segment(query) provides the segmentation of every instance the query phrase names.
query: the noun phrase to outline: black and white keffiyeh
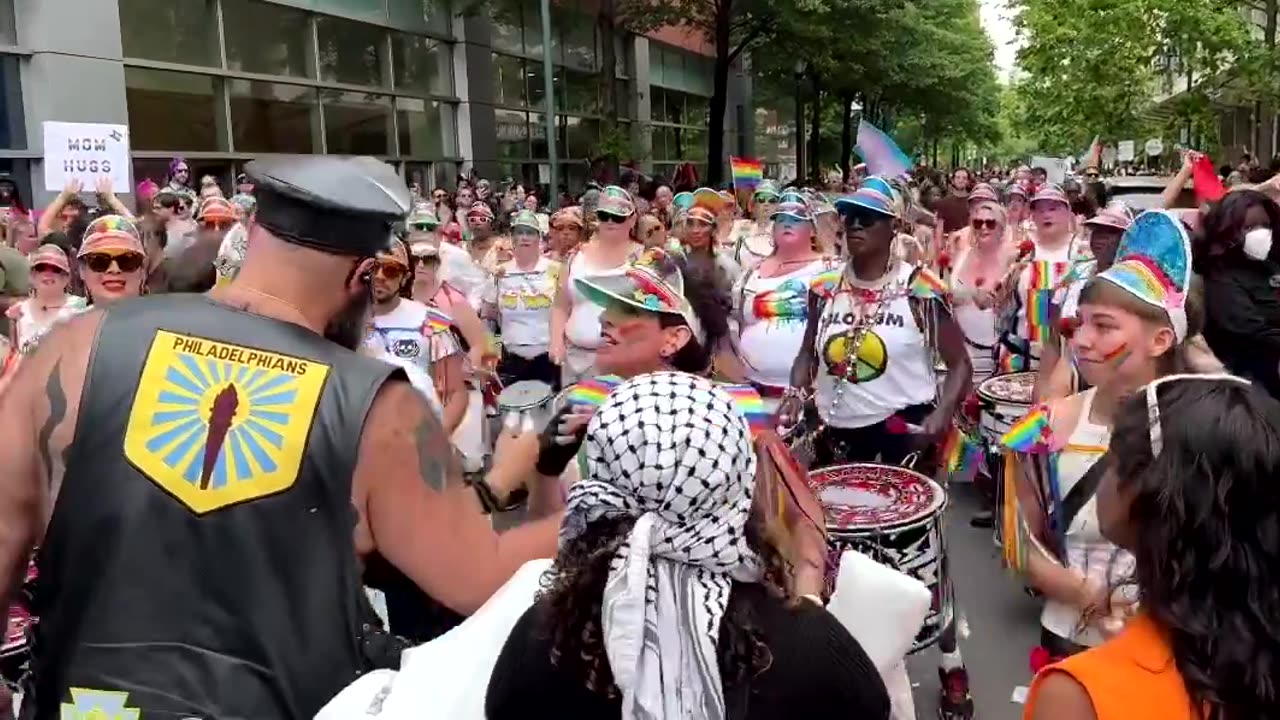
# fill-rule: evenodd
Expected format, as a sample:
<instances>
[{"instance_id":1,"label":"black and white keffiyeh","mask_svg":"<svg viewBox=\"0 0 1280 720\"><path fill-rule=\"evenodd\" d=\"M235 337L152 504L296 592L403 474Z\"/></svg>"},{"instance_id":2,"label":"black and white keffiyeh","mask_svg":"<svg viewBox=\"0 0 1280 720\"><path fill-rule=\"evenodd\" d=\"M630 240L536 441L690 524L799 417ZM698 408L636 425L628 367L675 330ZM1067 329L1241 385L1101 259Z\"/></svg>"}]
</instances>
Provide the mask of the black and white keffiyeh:
<instances>
[{"instance_id":1,"label":"black and white keffiyeh","mask_svg":"<svg viewBox=\"0 0 1280 720\"><path fill-rule=\"evenodd\" d=\"M761 563L744 538L752 502L755 466L748 425L730 397L708 381L689 374L668 372L639 376L616 388L590 422L585 439L585 478L570 489L561 540L577 537L590 522L609 516L636 517L635 525L612 562L602 604L602 625L606 652L616 684L622 692L622 719L627 720L723 720L726 711L716 649L732 581L758 582Z\"/></svg>"}]
</instances>

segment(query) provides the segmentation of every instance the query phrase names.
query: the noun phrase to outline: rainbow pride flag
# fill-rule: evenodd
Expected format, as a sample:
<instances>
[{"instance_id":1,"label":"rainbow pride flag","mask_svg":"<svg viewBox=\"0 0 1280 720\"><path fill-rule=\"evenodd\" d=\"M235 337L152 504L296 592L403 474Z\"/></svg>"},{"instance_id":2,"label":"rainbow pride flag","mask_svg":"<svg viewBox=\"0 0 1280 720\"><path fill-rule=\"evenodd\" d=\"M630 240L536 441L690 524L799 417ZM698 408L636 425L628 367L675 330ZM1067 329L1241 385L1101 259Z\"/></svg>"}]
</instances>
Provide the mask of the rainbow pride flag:
<instances>
[{"instance_id":1,"label":"rainbow pride flag","mask_svg":"<svg viewBox=\"0 0 1280 720\"><path fill-rule=\"evenodd\" d=\"M927 268L921 267L912 276L910 287L910 294L914 297L924 299L943 297L947 294L947 284L937 275Z\"/></svg>"},{"instance_id":2,"label":"rainbow pride flag","mask_svg":"<svg viewBox=\"0 0 1280 720\"><path fill-rule=\"evenodd\" d=\"M434 307L428 307L426 319L423 326L431 334L447 331L453 324L452 318L448 315Z\"/></svg>"},{"instance_id":3,"label":"rainbow pride flag","mask_svg":"<svg viewBox=\"0 0 1280 720\"><path fill-rule=\"evenodd\" d=\"M1032 452L1049 448L1051 427L1049 415L1045 406L1041 405L1033 409L1010 428L1001 438L1001 445L1010 450L1017 452Z\"/></svg>"},{"instance_id":4,"label":"rainbow pride flag","mask_svg":"<svg viewBox=\"0 0 1280 720\"><path fill-rule=\"evenodd\" d=\"M730 157L732 179L735 190L754 190L763 179L763 165L760 161L750 158Z\"/></svg>"},{"instance_id":5,"label":"rainbow pride flag","mask_svg":"<svg viewBox=\"0 0 1280 720\"><path fill-rule=\"evenodd\" d=\"M944 442L942 453L945 464L945 468L951 482L970 482L980 466L982 453L980 441L954 426Z\"/></svg>"},{"instance_id":6,"label":"rainbow pride flag","mask_svg":"<svg viewBox=\"0 0 1280 720\"><path fill-rule=\"evenodd\" d=\"M772 427L772 416L766 409L762 398L756 390L751 385L737 385L723 384L718 386L731 396L738 408L746 418L749 427L753 436Z\"/></svg>"},{"instance_id":7,"label":"rainbow pride flag","mask_svg":"<svg viewBox=\"0 0 1280 720\"><path fill-rule=\"evenodd\" d=\"M771 429L772 418L758 392L751 385L718 384L733 400L736 406L746 419L753 436L766 429ZM602 405L613 390L624 382L620 376L608 375L583 380L572 387L567 395L567 402L572 405L585 405L598 408Z\"/></svg>"},{"instance_id":8,"label":"rainbow pride flag","mask_svg":"<svg viewBox=\"0 0 1280 720\"><path fill-rule=\"evenodd\" d=\"M621 377L614 375L609 375L582 380L571 388L568 395L568 403L573 404L588 405L594 407L602 406L611 391L624 381Z\"/></svg>"}]
</instances>

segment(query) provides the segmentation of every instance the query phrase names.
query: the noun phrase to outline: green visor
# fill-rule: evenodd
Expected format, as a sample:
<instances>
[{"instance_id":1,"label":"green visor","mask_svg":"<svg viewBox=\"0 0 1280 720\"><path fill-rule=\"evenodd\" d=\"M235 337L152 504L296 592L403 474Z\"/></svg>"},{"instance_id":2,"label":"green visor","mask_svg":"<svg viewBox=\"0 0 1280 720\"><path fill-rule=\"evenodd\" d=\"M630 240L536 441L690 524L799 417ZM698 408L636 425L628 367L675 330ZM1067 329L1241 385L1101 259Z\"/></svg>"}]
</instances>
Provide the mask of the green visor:
<instances>
[{"instance_id":1,"label":"green visor","mask_svg":"<svg viewBox=\"0 0 1280 720\"><path fill-rule=\"evenodd\" d=\"M599 275L575 280L576 289L595 304L605 307L617 303L651 313L674 315L682 318L700 344L706 345L706 337L701 324L683 292L683 278L679 271L675 270L664 276L659 274L653 266L640 262L629 265L622 274Z\"/></svg>"}]
</instances>

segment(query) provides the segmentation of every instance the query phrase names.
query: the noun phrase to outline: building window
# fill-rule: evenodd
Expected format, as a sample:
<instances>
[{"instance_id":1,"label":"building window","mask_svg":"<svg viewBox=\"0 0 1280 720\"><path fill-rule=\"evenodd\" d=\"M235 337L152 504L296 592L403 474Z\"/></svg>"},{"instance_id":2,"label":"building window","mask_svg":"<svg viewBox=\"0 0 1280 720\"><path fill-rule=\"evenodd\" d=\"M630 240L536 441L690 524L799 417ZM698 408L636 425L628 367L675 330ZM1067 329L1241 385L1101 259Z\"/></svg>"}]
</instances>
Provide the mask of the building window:
<instances>
[{"instance_id":1,"label":"building window","mask_svg":"<svg viewBox=\"0 0 1280 720\"><path fill-rule=\"evenodd\" d=\"M394 32L391 36L394 83L397 91L409 91L424 94L449 95L453 94L453 84L450 46L445 43L420 36Z\"/></svg>"},{"instance_id":2,"label":"building window","mask_svg":"<svg viewBox=\"0 0 1280 720\"><path fill-rule=\"evenodd\" d=\"M218 29L210 0L118 0L123 53L125 57L175 63L214 67L220 64Z\"/></svg>"},{"instance_id":3,"label":"building window","mask_svg":"<svg viewBox=\"0 0 1280 720\"><path fill-rule=\"evenodd\" d=\"M381 86L385 84L383 73L385 53L385 31L375 26L328 17L319 17L316 22L317 28L321 80L356 85Z\"/></svg>"},{"instance_id":4,"label":"building window","mask_svg":"<svg viewBox=\"0 0 1280 720\"><path fill-rule=\"evenodd\" d=\"M387 19L387 9L384 0L310 0L306 3L318 11L353 17L372 22L386 23Z\"/></svg>"},{"instance_id":5,"label":"building window","mask_svg":"<svg viewBox=\"0 0 1280 720\"><path fill-rule=\"evenodd\" d=\"M517 13L514 17L509 17L510 9L500 8L491 25L491 42L492 48L522 55L524 49L522 40L520 19Z\"/></svg>"},{"instance_id":6,"label":"building window","mask_svg":"<svg viewBox=\"0 0 1280 720\"><path fill-rule=\"evenodd\" d=\"M240 80L230 80L228 86L235 151L239 152L258 153L309 153L320 151L313 132L318 120L316 89L301 86Z\"/></svg>"},{"instance_id":7,"label":"building window","mask_svg":"<svg viewBox=\"0 0 1280 720\"><path fill-rule=\"evenodd\" d=\"M518 107L526 107L526 102L524 68L524 60L506 55L494 54L492 66L494 74L494 100L496 104Z\"/></svg>"},{"instance_id":8,"label":"building window","mask_svg":"<svg viewBox=\"0 0 1280 720\"><path fill-rule=\"evenodd\" d=\"M301 11L256 0L222 0L226 53L228 69L254 73L300 77L310 77L314 75L313 63L309 57L308 46L309 27L306 14Z\"/></svg>"},{"instance_id":9,"label":"building window","mask_svg":"<svg viewBox=\"0 0 1280 720\"><path fill-rule=\"evenodd\" d=\"M391 154L391 103L389 97L356 92L321 90L327 152L331 154L384 156Z\"/></svg>"},{"instance_id":10,"label":"building window","mask_svg":"<svg viewBox=\"0 0 1280 720\"><path fill-rule=\"evenodd\" d=\"M219 79L207 76L127 67L125 71L126 95L132 149L139 150L215 151L220 149L217 116Z\"/></svg>"},{"instance_id":11,"label":"building window","mask_svg":"<svg viewBox=\"0 0 1280 720\"><path fill-rule=\"evenodd\" d=\"M399 28L428 31L447 36L451 35L450 20L450 5L442 0L387 0L390 24Z\"/></svg>"},{"instance_id":12,"label":"building window","mask_svg":"<svg viewBox=\"0 0 1280 720\"><path fill-rule=\"evenodd\" d=\"M400 155L417 158L439 158L457 155L454 110L453 106L439 101L410 98L396 98L397 125Z\"/></svg>"},{"instance_id":13,"label":"building window","mask_svg":"<svg viewBox=\"0 0 1280 720\"><path fill-rule=\"evenodd\" d=\"M15 56L0 56L0 149L23 149L27 147L20 72L20 59Z\"/></svg>"},{"instance_id":14,"label":"building window","mask_svg":"<svg viewBox=\"0 0 1280 720\"><path fill-rule=\"evenodd\" d=\"M495 110L495 122L497 157L501 159L524 159L530 157L529 150L529 134L527 114L523 112L504 110Z\"/></svg>"}]
</instances>

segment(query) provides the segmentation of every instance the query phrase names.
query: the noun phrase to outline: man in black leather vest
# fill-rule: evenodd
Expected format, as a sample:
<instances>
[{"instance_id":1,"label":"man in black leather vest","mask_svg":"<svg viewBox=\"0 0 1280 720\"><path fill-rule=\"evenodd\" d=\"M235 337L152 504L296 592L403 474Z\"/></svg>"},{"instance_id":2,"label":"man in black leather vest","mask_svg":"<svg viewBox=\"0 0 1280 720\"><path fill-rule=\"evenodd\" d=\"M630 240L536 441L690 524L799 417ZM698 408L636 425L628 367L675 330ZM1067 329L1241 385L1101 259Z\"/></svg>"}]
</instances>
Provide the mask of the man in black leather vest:
<instances>
[{"instance_id":1,"label":"man in black leather vest","mask_svg":"<svg viewBox=\"0 0 1280 720\"><path fill-rule=\"evenodd\" d=\"M242 269L232 284L205 295L169 295L126 301L79 317L51 333L0 398L0 607L7 607L34 545L40 545L33 609L41 618L33 643L32 676L22 708L23 718L84 717L307 718L374 663L370 648L376 628L363 593L360 560L373 556L397 569L443 606L464 616L476 610L525 560L555 554L557 488L534 490L531 511L541 519L498 536L471 488L464 485L456 457L435 413L395 367L352 353L365 331L375 257L409 209L408 191L390 167L373 159L302 156L250 164L259 204Z\"/></svg>"}]
</instances>

